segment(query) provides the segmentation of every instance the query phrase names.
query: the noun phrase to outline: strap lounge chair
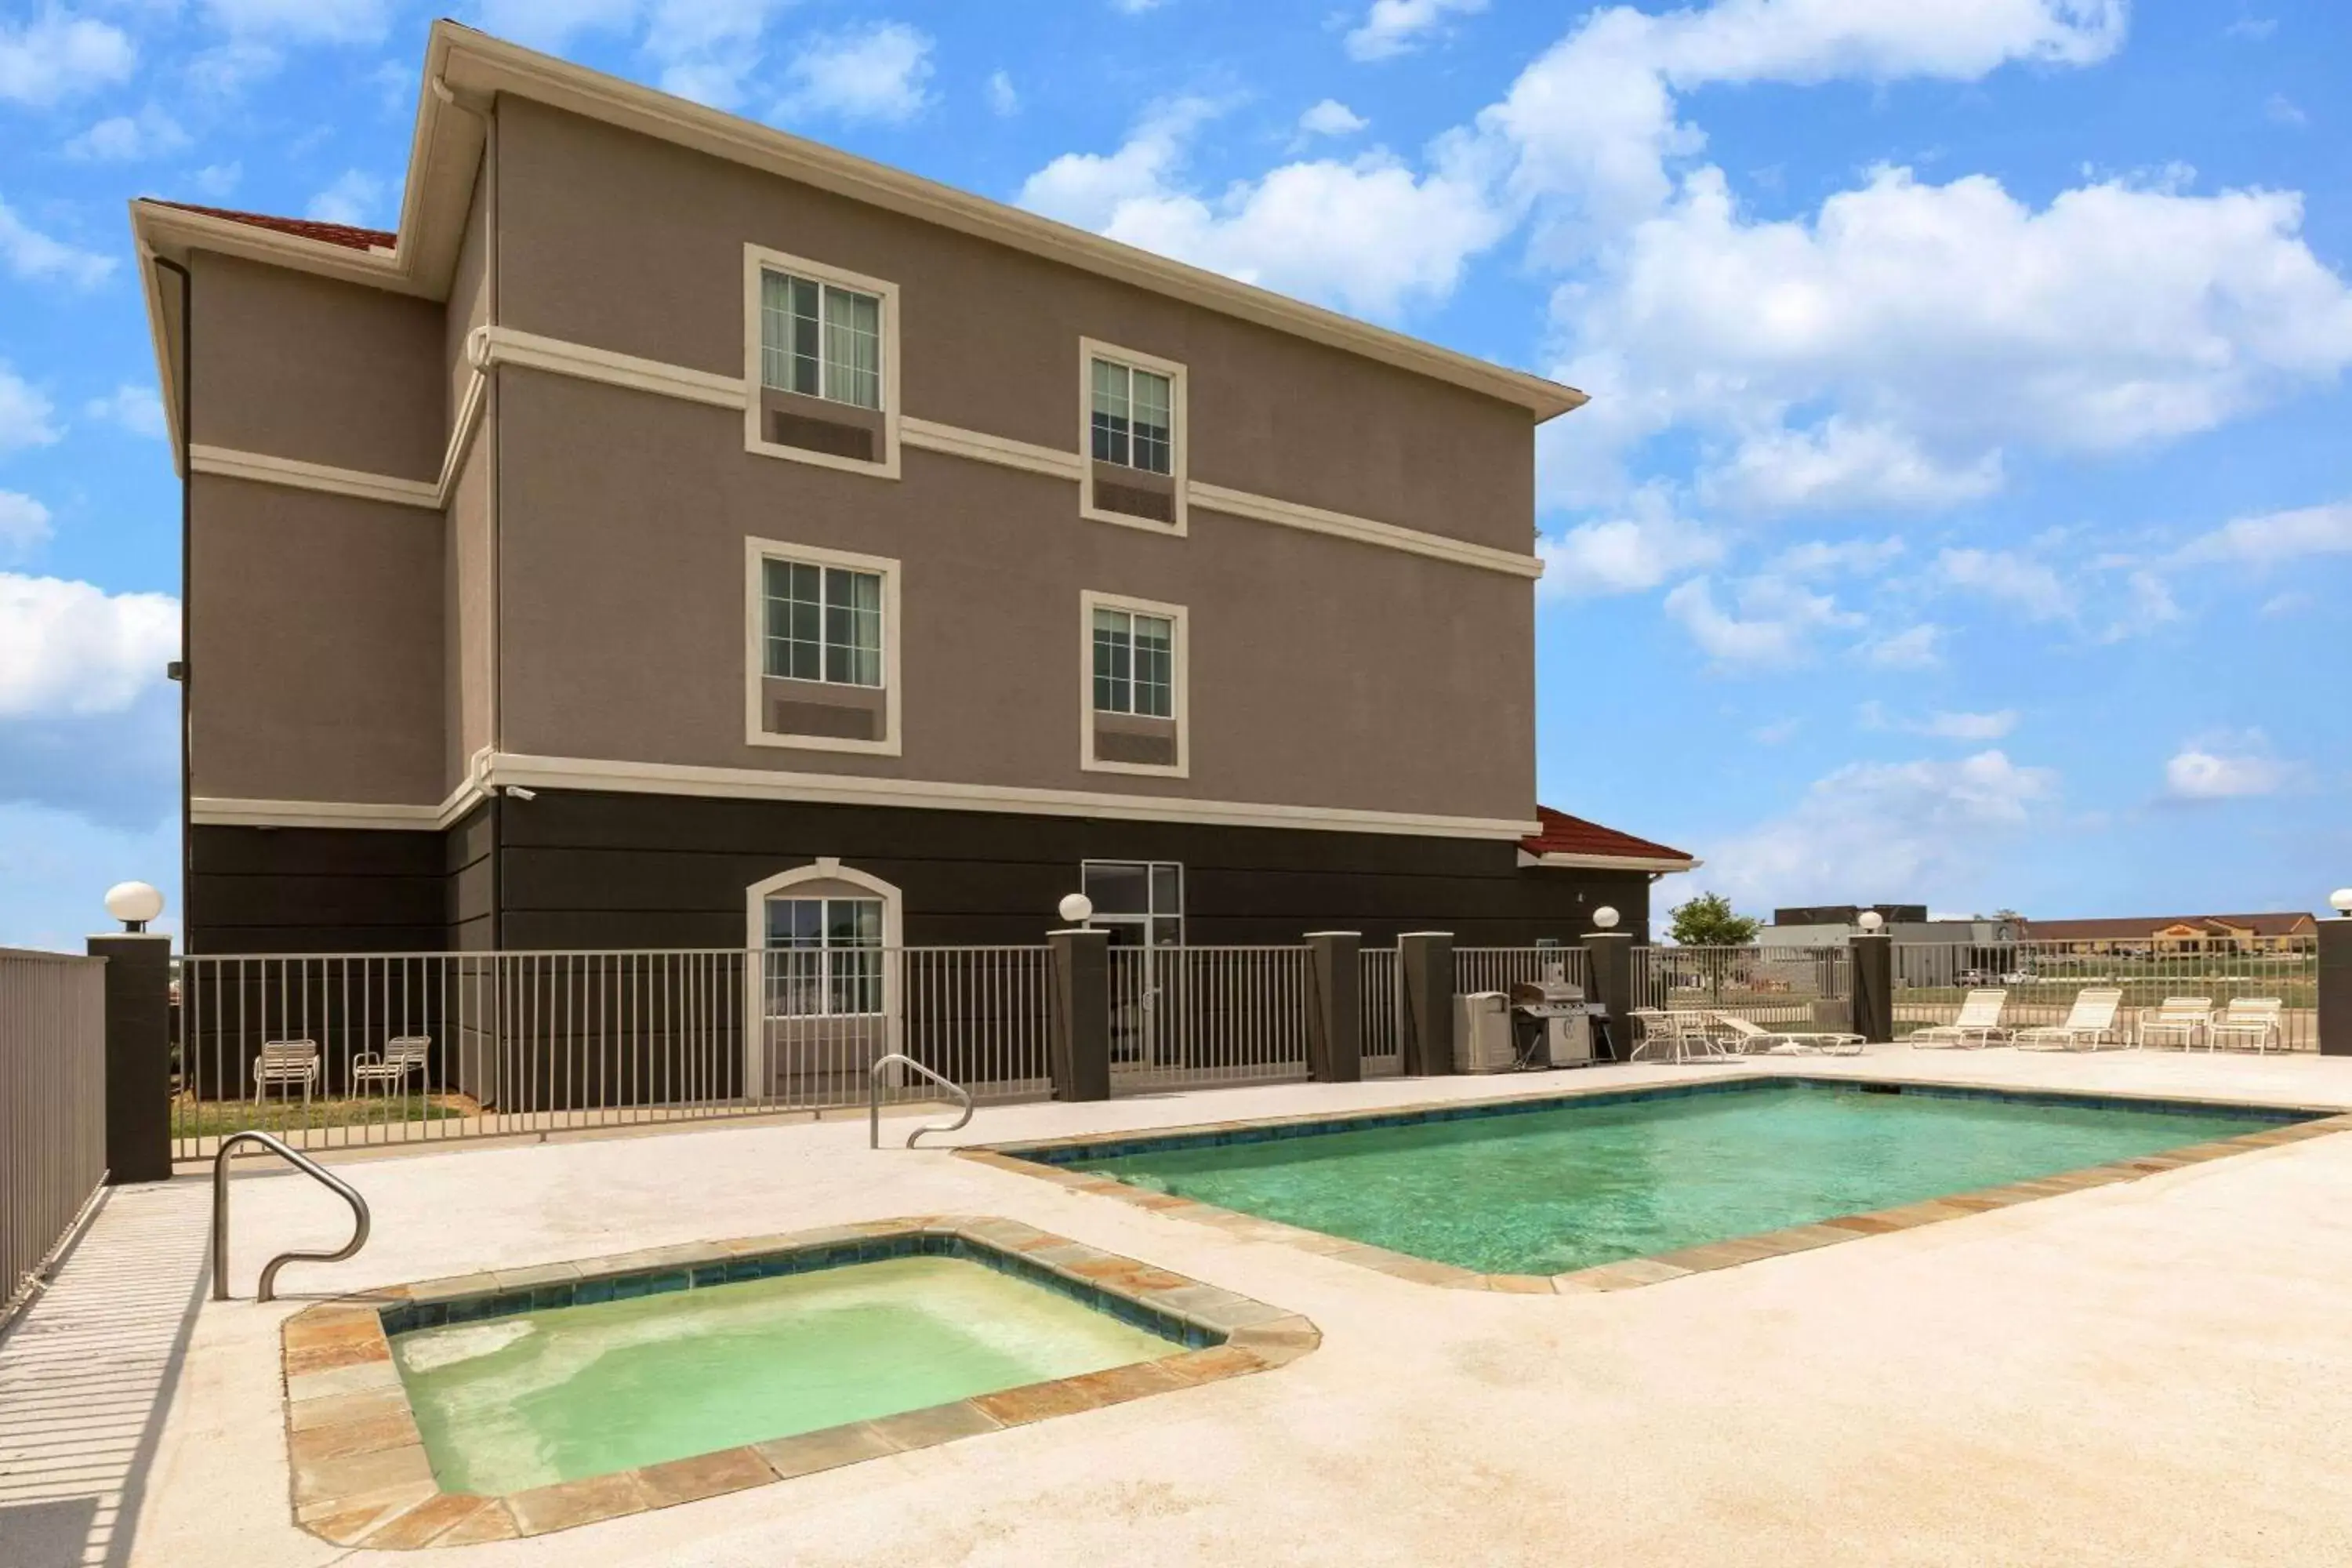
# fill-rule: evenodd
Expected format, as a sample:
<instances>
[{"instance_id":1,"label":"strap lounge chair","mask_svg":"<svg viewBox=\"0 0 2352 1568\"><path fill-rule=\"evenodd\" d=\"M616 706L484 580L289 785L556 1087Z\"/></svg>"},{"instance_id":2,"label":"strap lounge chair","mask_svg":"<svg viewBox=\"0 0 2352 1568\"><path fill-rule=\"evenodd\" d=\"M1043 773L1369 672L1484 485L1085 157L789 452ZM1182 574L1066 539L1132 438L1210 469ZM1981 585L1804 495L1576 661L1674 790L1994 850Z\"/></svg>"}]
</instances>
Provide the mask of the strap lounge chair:
<instances>
[{"instance_id":1,"label":"strap lounge chair","mask_svg":"<svg viewBox=\"0 0 2352 1568\"><path fill-rule=\"evenodd\" d=\"M1995 1037L2005 1034L2000 1020L2006 1003L2006 990L1980 989L1969 991L1954 1023L1931 1026L1905 1036L1905 1043L1916 1047L1937 1048L1977 1048L1994 1043Z\"/></svg>"},{"instance_id":2,"label":"strap lounge chair","mask_svg":"<svg viewBox=\"0 0 2352 1568\"><path fill-rule=\"evenodd\" d=\"M2124 1044L2116 1024L2123 995L2121 988L2095 987L2077 992L2066 1018L2062 1024L2018 1030L2012 1041L2021 1048L2055 1049L2099 1048L2103 1046Z\"/></svg>"},{"instance_id":3,"label":"strap lounge chair","mask_svg":"<svg viewBox=\"0 0 2352 1568\"><path fill-rule=\"evenodd\" d=\"M2285 1048L2282 1019L2283 1001L2277 997L2238 997L2231 1000L2222 1014L2210 1024L2206 1036L2209 1050L2223 1046L2250 1047L2262 1053L2273 1048Z\"/></svg>"},{"instance_id":4,"label":"strap lounge chair","mask_svg":"<svg viewBox=\"0 0 2352 1568\"><path fill-rule=\"evenodd\" d=\"M1706 1015L1692 1010L1633 1009L1630 1015L1637 1028L1637 1038L1627 1058L1635 1061L1648 1055L1654 1059L1671 1059L1678 1064L1696 1058L1724 1058L1728 1055L1722 1043L1708 1032Z\"/></svg>"},{"instance_id":5,"label":"strap lounge chair","mask_svg":"<svg viewBox=\"0 0 2352 1568\"><path fill-rule=\"evenodd\" d=\"M2168 996L2157 1009L2141 1008L2138 1019L2138 1044L2145 1048L2177 1045L2184 1050L2208 1040L2208 1032L2214 1017L2210 997Z\"/></svg>"},{"instance_id":6,"label":"strap lounge chair","mask_svg":"<svg viewBox=\"0 0 2352 1568\"><path fill-rule=\"evenodd\" d=\"M1725 1035L1731 1048L1738 1052L1793 1055L1861 1055L1865 1042L1862 1035L1830 1031L1790 1031L1770 1029L1732 1014L1712 1013L1707 1016L1713 1027Z\"/></svg>"},{"instance_id":7,"label":"strap lounge chair","mask_svg":"<svg viewBox=\"0 0 2352 1568\"><path fill-rule=\"evenodd\" d=\"M352 1059L349 1075L354 1089L373 1089L405 1092L410 1073L421 1073L427 1066L431 1045L431 1037L419 1035L388 1038L382 1052L362 1052Z\"/></svg>"},{"instance_id":8,"label":"strap lounge chair","mask_svg":"<svg viewBox=\"0 0 2352 1568\"><path fill-rule=\"evenodd\" d=\"M309 1039L264 1041L251 1066L255 1101L259 1102L268 1089L277 1088L290 1092L299 1087L307 1103L317 1085L320 1070L320 1052L316 1043Z\"/></svg>"}]
</instances>

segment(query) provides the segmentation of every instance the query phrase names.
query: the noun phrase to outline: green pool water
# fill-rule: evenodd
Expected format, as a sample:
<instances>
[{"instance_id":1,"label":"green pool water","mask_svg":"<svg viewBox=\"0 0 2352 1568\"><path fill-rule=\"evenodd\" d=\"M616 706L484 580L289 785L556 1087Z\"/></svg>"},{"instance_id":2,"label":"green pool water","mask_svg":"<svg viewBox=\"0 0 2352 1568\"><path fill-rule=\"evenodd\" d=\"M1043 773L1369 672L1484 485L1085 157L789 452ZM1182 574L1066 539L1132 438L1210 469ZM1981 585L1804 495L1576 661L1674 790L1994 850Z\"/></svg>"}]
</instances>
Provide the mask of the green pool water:
<instances>
[{"instance_id":1,"label":"green pool water","mask_svg":"<svg viewBox=\"0 0 2352 1568\"><path fill-rule=\"evenodd\" d=\"M444 1489L502 1493L675 1459L1162 1356L1175 1349L1165 1340L1042 1288L961 1258L908 1258L417 1331L395 1336L392 1346L436 1475Z\"/></svg>"},{"instance_id":2,"label":"green pool water","mask_svg":"<svg viewBox=\"0 0 2352 1568\"><path fill-rule=\"evenodd\" d=\"M2274 1126L2275 1120L1849 1090L1797 1084L1304 1136L1262 1142L1183 1148L1083 1162L1087 1169L1141 1186L1484 1272L1549 1274L2059 1173Z\"/></svg>"}]
</instances>

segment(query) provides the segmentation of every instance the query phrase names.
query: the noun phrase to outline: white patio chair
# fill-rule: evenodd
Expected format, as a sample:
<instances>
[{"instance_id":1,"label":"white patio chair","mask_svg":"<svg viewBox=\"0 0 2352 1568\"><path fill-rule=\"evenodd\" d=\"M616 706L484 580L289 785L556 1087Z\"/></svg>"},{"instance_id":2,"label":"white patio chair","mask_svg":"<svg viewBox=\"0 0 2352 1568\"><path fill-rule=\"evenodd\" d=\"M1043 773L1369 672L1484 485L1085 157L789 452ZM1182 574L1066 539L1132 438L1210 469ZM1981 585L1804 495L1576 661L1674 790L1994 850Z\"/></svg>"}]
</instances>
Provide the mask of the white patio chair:
<instances>
[{"instance_id":1,"label":"white patio chair","mask_svg":"<svg viewBox=\"0 0 2352 1568\"><path fill-rule=\"evenodd\" d=\"M2116 1024L2123 995L2120 987L2084 988L2076 994L2067 1016L2062 1024L2017 1030L2012 1042L2023 1049L2095 1049L2123 1043Z\"/></svg>"},{"instance_id":2,"label":"white patio chair","mask_svg":"<svg viewBox=\"0 0 2352 1568\"><path fill-rule=\"evenodd\" d=\"M2207 1032L2208 1050L2224 1046L2252 1046L2258 1053L2273 1048L2285 1048L2283 1029L2283 1000L2277 997L2233 997L2221 1015L2211 1023Z\"/></svg>"},{"instance_id":3,"label":"white patio chair","mask_svg":"<svg viewBox=\"0 0 2352 1568\"><path fill-rule=\"evenodd\" d=\"M396 1037L387 1040L382 1052L362 1052L352 1059L349 1074L353 1090L374 1089L388 1092L394 1090L406 1091L406 1081L411 1072L422 1073L428 1064L431 1040L427 1035Z\"/></svg>"},{"instance_id":4,"label":"white patio chair","mask_svg":"<svg viewBox=\"0 0 2352 1568\"><path fill-rule=\"evenodd\" d=\"M1728 1054L1722 1042L1708 1033L1706 1015L1695 1010L1671 1009L1633 1009L1631 1013L1640 1035L1627 1059L1639 1059L1647 1052L1658 1060L1669 1058L1678 1064L1697 1058L1727 1058Z\"/></svg>"},{"instance_id":5,"label":"white patio chair","mask_svg":"<svg viewBox=\"0 0 2352 1568\"><path fill-rule=\"evenodd\" d=\"M1792 1031L1770 1029L1733 1014L1715 1013L1707 1015L1713 1026L1727 1036L1729 1047L1738 1052L1793 1055L1861 1055L1865 1042L1862 1035L1831 1031Z\"/></svg>"},{"instance_id":6,"label":"white patio chair","mask_svg":"<svg viewBox=\"0 0 2352 1568\"><path fill-rule=\"evenodd\" d=\"M318 1084L320 1069L320 1052L315 1041L305 1039L264 1041L251 1066L255 1100L258 1104L268 1089L275 1087L289 1091L299 1086L307 1104Z\"/></svg>"},{"instance_id":7,"label":"white patio chair","mask_svg":"<svg viewBox=\"0 0 2352 1568\"><path fill-rule=\"evenodd\" d=\"M2184 1051L2206 1040L2214 1016L2210 997L2168 996L2157 1008L2141 1008L2138 1016L2138 1044L2145 1048L2178 1045Z\"/></svg>"},{"instance_id":8,"label":"white patio chair","mask_svg":"<svg viewBox=\"0 0 2352 1568\"><path fill-rule=\"evenodd\" d=\"M1980 989L1969 991L1954 1023L1930 1026L1904 1037L1905 1043L1918 1048L1978 1048L1992 1043L1995 1037L2005 1034L2000 1019L2006 1004L2007 991L2000 989Z\"/></svg>"}]
</instances>

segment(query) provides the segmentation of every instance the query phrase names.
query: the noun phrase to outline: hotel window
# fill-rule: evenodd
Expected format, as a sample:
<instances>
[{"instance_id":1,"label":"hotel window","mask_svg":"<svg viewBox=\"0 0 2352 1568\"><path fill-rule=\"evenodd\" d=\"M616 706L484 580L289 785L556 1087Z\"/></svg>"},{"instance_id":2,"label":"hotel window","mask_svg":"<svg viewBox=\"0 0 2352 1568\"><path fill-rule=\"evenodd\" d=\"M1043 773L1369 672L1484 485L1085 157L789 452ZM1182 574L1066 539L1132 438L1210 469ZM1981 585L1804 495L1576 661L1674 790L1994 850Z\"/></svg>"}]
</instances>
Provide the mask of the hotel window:
<instances>
[{"instance_id":1,"label":"hotel window","mask_svg":"<svg viewBox=\"0 0 2352 1568\"><path fill-rule=\"evenodd\" d=\"M1081 514L1093 519L1181 533L1185 532L1184 369L1179 364L1082 339L1083 468Z\"/></svg>"},{"instance_id":2,"label":"hotel window","mask_svg":"<svg viewBox=\"0 0 2352 1568\"><path fill-rule=\"evenodd\" d=\"M895 394L895 289L890 284L748 247L750 379L753 387L748 435L751 449L824 465L896 476L897 467Z\"/></svg>"},{"instance_id":3,"label":"hotel window","mask_svg":"<svg viewBox=\"0 0 2352 1568\"><path fill-rule=\"evenodd\" d=\"M1087 628L1087 692L1082 766L1100 771L1181 774L1185 772L1184 612L1181 607L1087 594L1081 596Z\"/></svg>"},{"instance_id":4,"label":"hotel window","mask_svg":"<svg viewBox=\"0 0 2352 1568\"><path fill-rule=\"evenodd\" d=\"M767 1012L770 1016L854 1016L880 1014L884 1009L884 905L879 898L770 898L765 905Z\"/></svg>"},{"instance_id":5,"label":"hotel window","mask_svg":"<svg viewBox=\"0 0 2352 1568\"><path fill-rule=\"evenodd\" d=\"M897 562L752 540L750 543L751 689L747 739L754 743L897 753Z\"/></svg>"}]
</instances>

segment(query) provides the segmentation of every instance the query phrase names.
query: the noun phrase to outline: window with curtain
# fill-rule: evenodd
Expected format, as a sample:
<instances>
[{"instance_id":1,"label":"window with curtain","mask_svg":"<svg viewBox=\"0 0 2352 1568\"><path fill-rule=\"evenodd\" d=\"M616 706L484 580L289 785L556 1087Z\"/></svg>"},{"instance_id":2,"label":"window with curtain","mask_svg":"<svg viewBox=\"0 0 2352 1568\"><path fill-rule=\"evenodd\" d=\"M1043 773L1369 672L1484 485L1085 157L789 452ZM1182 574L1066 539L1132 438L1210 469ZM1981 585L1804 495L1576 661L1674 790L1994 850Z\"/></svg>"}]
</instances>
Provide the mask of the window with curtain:
<instances>
[{"instance_id":1,"label":"window with curtain","mask_svg":"<svg viewBox=\"0 0 2352 1568\"><path fill-rule=\"evenodd\" d=\"M876 1015L884 1011L883 903L879 899L776 897L766 900L767 999L770 1016L815 1016Z\"/></svg>"},{"instance_id":2,"label":"window with curtain","mask_svg":"<svg viewBox=\"0 0 2352 1568\"><path fill-rule=\"evenodd\" d=\"M882 405L881 300L875 296L775 271L761 274L761 379L764 386L879 411Z\"/></svg>"},{"instance_id":3,"label":"window with curtain","mask_svg":"<svg viewBox=\"0 0 2352 1568\"><path fill-rule=\"evenodd\" d=\"M882 577L876 574L770 558L763 563L765 613L765 675L775 678L877 688L883 685Z\"/></svg>"},{"instance_id":4,"label":"window with curtain","mask_svg":"<svg viewBox=\"0 0 2352 1568\"><path fill-rule=\"evenodd\" d=\"M1092 361L1092 457L1097 460L1168 476L1172 469L1172 383L1169 376L1097 357Z\"/></svg>"},{"instance_id":5,"label":"window with curtain","mask_svg":"<svg viewBox=\"0 0 2352 1568\"><path fill-rule=\"evenodd\" d=\"M1121 610L1096 608L1093 624L1093 701L1096 711L1164 719L1173 719L1173 624L1169 618Z\"/></svg>"}]
</instances>

